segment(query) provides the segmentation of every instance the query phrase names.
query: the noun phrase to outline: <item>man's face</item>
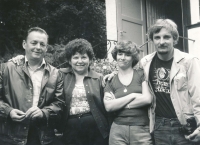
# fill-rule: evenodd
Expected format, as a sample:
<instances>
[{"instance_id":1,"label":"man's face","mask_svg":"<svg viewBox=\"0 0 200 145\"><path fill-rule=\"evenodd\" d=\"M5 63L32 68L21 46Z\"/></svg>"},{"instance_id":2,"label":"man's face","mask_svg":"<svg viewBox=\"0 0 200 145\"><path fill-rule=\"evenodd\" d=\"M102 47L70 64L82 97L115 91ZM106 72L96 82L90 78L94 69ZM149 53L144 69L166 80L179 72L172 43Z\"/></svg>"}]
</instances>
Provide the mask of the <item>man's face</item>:
<instances>
[{"instance_id":1,"label":"man's face","mask_svg":"<svg viewBox=\"0 0 200 145\"><path fill-rule=\"evenodd\" d=\"M25 39L23 42L23 47L25 50L27 59L29 60L30 59L34 59L41 60L43 59L45 54L47 50L47 35L43 33L35 31L34 31L30 33L29 34L26 41Z\"/></svg>"},{"instance_id":2,"label":"man's face","mask_svg":"<svg viewBox=\"0 0 200 145\"><path fill-rule=\"evenodd\" d=\"M173 51L174 47L173 46L174 42L172 34L167 29L163 28L159 31L161 32L155 33L153 35L153 42L155 46L157 53L162 56L163 55L173 55Z\"/></svg>"}]
</instances>

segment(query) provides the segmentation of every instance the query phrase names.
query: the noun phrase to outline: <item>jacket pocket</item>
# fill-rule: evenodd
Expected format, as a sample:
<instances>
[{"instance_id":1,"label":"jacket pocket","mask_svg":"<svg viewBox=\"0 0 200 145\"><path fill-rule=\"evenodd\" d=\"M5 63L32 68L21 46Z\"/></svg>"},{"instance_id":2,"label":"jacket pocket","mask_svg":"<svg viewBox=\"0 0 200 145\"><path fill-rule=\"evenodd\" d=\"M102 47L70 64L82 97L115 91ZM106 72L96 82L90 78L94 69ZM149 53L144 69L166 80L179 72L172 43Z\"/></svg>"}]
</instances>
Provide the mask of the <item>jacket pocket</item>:
<instances>
[{"instance_id":1,"label":"jacket pocket","mask_svg":"<svg viewBox=\"0 0 200 145\"><path fill-rule=\"evenodd\" d=\"M18 141L26 139L28 132L28 125L23 124L19 122L17 122L11 121L10 124L10 136L14 138L15 138L20 140Z\"/></svg>"},{"instance_id":2,"label":"jacket pocket","mask_svg":"<svg viewBox=\"0 0 200 145\"><path fill-rule=\"evenodd\" d=\"M54 129L49 127L44 126L40 128L39 127L39 132L42 140L46 143L49 143L53 141L55 137Z\"/></svg>"},{"instance_id":3,"label":"jacket pocket","mask_svg":"<svg viewBox=\"0 0 200 145\"><path fill-rule=\"evenodd\" d=\"M154 131L158 130L162 125L162 121L156 121L155 125L154 126Z\"/></svg>"},{"instance_id":4,"label":"jacket pocket","mask_svg":"<svg viewBox=\"0 0 200 145\"><path fill-rule=\"evenodd\" d=\"M176 76L175 75L174 82L175 80L175 85L178 91L183 91L187 89L187 79L185 74L181 73L179 74Z\"/></svg>"},{"instance_id":5,"label":"jacket pocket","mask_svg":"<svg viewBox=\"0 0 200 145\"><path fill-rule=\"evenodd\" d=\"M8 135L9 137L10 133L10 125L8 124L9 123L3 120L0 120L0 134Z\"/></svg>"},{"instance_id":6,"label":"jacket pocket","mask_svg":"<svg viewBox=\"0 0 200 145\"><path fill-rule=\"evenodd\" d=\"M185 120L189 118L194 117L194 115L193 110L191 106L188 106L183 108L183 113Z\"/></svg>"}]
</instances>

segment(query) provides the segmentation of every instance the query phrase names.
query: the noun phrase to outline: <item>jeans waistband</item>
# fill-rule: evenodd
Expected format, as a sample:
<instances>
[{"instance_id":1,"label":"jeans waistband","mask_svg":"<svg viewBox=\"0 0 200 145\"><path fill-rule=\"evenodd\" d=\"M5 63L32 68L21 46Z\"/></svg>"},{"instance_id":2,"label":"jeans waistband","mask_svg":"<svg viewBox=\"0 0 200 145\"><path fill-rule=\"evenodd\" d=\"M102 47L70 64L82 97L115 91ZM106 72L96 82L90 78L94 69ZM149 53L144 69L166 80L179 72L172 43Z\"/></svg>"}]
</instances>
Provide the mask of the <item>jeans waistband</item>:
<instances>
[{"instance_id":1,"label":"jeans waistband","mask_svg":"<svg viewBox=\"0 0 200 145\"><path fill-rule=\"evenodd\" d=\"M92 115L92 113L90 112L86 113L74 115L70 115L69 118L70 119L75 118L79 118L79 119L83 117Z\"/></svg>"},{"instance_id":2,"label":"jeans waistband","mask_svg":"<svg viewBox=\"0 0 200 145\"><path fill-rule=\"evenodd\" d=\"M168 118L160 117L156 116L156 123L158 123L158 122L163 124L161 125L175 126L181 126L180 122L179 122L178 118Z\"/></svg>"}]
</instances>

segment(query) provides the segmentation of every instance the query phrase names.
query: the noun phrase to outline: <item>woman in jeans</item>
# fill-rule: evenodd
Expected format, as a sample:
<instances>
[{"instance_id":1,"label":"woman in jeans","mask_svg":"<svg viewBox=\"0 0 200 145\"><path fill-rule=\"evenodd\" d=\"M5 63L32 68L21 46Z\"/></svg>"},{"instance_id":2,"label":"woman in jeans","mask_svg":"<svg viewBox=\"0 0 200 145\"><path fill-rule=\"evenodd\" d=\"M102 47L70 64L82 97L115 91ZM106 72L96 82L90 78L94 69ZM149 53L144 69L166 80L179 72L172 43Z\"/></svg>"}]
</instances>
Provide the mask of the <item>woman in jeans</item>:
<instances>
[{"instance_id":1,"label":"woman in jeans","mask_svg":"<svg viewBox=\"0 0 200 145\"><path fill-rule=\"evenodd\" d=\"M81 39L76 39L71 41L66 45L65 50L65 55L71 67L67 68L60 69L64 74L64 93L66 104L64 118L64 125L65 123L64 130L62 140L64 144L69 145L107 145L108 143L109 127L106 116L106 113L103 102L103 89L101 84L102 80L102 76L94 71L90 70L90 65L94 57L93 50L91 44L87 40Z\"/></svg>"},{"instance_id":2,"label":"woman in jeans","mask_svg":"<svg viewBox=\"0 0 200 145\"><path fill-rule=\"evenodd\" d=\"M118 74L113 77L111 81L107 83L104 92L104 103L105 107L108 112L112 112L114 115L114 120L112 124L109 139L109 145L151 145L152 141L151 136L149 130L149 124L148 109L150 105L151 101L151 95L148 89L147 81L145 81L143 69L135 67L139 60L139 51L136 45L130 41L124 41L119 43L113 50L112 53L113 58L117 61L118 67Z\"/></svg>"}]
</instances>

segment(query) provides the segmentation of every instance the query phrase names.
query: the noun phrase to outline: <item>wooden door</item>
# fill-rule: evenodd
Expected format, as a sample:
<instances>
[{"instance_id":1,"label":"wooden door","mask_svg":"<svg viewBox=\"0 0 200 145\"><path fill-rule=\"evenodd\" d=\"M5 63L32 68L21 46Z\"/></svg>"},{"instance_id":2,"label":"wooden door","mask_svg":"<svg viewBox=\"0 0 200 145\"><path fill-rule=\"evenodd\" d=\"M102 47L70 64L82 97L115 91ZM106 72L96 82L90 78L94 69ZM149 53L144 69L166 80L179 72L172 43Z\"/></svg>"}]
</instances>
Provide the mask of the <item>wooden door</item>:
<instances>
[{"instance_id":1,"label":"wooden door","mask_svg":"<svg viewBox=\"0 0 200 145\"><path fill-rule=\"evenodd\" d=\"M118 37L118 41L125 40L129 40L134 42L140 46L141 45L145 43L147 39L146 34L146 24L145 5L145 0L116 0L117 8L117 25ZM148 53L147 50L147 45L145 45L140 49L142 50L142 54L141 57L142 57Z\"/></svg>"}]
</instances>

